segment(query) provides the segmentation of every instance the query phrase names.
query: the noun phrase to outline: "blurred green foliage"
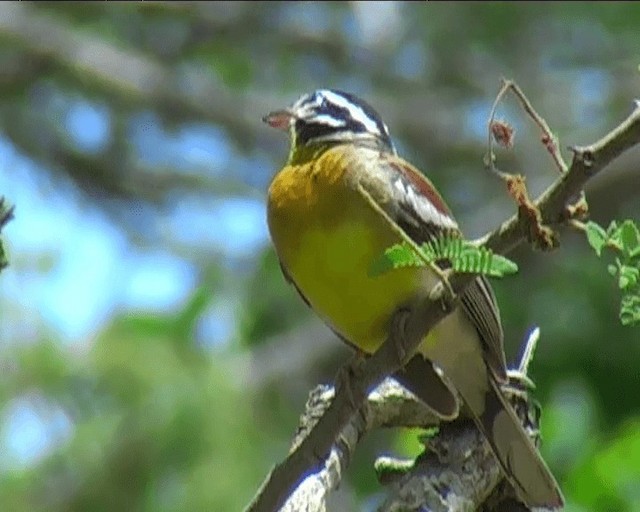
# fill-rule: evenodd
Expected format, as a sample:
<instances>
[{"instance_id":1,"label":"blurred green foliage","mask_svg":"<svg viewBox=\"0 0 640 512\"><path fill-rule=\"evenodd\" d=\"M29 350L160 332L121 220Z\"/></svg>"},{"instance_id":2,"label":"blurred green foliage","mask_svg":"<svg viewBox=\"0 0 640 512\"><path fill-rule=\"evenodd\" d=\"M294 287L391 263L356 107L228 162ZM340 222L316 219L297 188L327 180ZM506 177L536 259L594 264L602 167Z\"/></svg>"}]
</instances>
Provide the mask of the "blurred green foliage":
<instances>
[{"instance_id":1,"label":"blurred green foliage","mask_svg":"<svg viewBox=\"0 0 640 512\"><path fill-rule=\"evenodd\" d=\"M340 87L366 97L385 117L401 153L431 177L469 235L476 236L496 226L514 210L501 186L482 170L487 116L502 76L516 79L560 139L560 146L591 143L625 117L637 97L640 5L633 3L250 3L43 3L2 3L0 18L0 132L11 148L37 166L36 194L17 204L17 215L59 196L84 216L98 215L124 239L122 259L135 250L162 250L194 269L195 281L184 303L172 310L150 311L129 305L113 307L87 340L71 343L49 326L34 297L8 297L0 287L0 511L170 511L241 510L273 464L284 457L309 388L321 381L330 381L348 352L308 310L284 280L267 240L240 254L229 249L237 240L208 238L227 228L212 208L229 200L263 200L271 174L286 160L287 140L261 126L260 116L319 86ZM571 510L640 510L639 332L619 325L619 292L583 237L564 231L559 251L540 255L523 246L510 255L521 272L495 284L505 326L508 354L513 360L528 327L540 324L543 336L531 371L543 406L543 451L560 480ZM616 217L639 220L637 164L640 153L634 150L591 184L586 192L593 218L603 226ZM499 168L525 174L533 195L557 176L536 132L514 103L506 102L499 114L516 127L515 150L497 152ZM373 456L391 450L416 452L415 431L372 433L359 450L341 491L352 508L373 509L379 489L373 477ZM34 273L46 276L56 265L59 248L44 247L39 255L12 249L17 224L1 233L12 264L0 276ZM96 146L83 146L68 125L69 112L79 104L95 107L108 121L107 136ZM203 164L196 151L172 160L162 151L195 127L210 129L218 148ZM231 310L231 331L215 344L203 326ZM42 433L15 432L16 416L34 415ZM21 460L12 444L19 437L33 441L37 455ZM157 130L169 143L141 142L142 135ZM13 171L4 161L1 173L13 179Z\"/></svg>"},{"instance_id":2,"label":"blurred green foliage","mask_svg":"<svg viewBox=\"0 0 640 512\"><path fill-rule=\"evenodd\" d=\"M620 313L620 320L623 325L640 325L640 231L635 223L628 219L618 225L616 221L612 221L606 230L594 222L587 223L585 227L588 241L598 256L602 255L602 250L606 247L615 251L616 255L615 264L608 265L608 271L616 279L622 294Z\"/></svg>"},{"instance_id":3,"label":"blurred green foliage","mask_svg":"<svg viewBox=\"0 0 640 512\"><path fill-rule=\"evenodd\" d=\"M38 466L3 473L0 500L5 510L19 511L54 510L164 510L171 511L217 509L238 510L250 499L252 489L260 483L268 463L265 447L270 436L256 423L249 397L238 388L232 374L221 364L212 364L186 335L183 326L164 318L139 316L132 318L114 318L111 327L96 339L88 353L74 358L55 342L43 341L28 348L14 351L15 374L0 387L4 404L9 397L20 395L36 407L59 408L75 425L74 434L63 442Z\"/></svg>"}]
</instances>

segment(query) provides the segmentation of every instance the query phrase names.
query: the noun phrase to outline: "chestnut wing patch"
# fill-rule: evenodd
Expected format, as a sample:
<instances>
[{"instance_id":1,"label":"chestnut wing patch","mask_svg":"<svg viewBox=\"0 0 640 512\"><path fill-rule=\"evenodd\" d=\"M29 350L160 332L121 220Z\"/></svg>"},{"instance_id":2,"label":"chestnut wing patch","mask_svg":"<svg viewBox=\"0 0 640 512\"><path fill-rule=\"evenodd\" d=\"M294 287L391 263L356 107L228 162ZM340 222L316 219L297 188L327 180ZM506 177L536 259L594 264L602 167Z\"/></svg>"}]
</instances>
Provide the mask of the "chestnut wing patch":
<instances>
[{"instance_id":1,"label":"chestnut wing patch","mask_svg":"<svg viewBox=\"0 0 640 512\"><path fill-rule=\"evenodd\" d=\"M445 202L428 179L407 163L394 159L385 162L392 171L392 183L394 197L399 205L405 209L405 214L414 220L415 224L431 224L438 229L451 230L457 230L458 226Z\"/></svg>"},{"instance_id":2,"label":"chestnut wing patch","mask_svg":"<svg viewBox=\"0 0 640 512\"><path fill-rule=\"evenodd\" d=\"M416 243L421 244L430 241L445 231L460 233L458 227L448 207L430 181L411 165L396 157L388 157L382 161L391 171L394 202L399 205L394 219L398 224ZM497 304L491 287L486 278L480 276L469 285L460 299L462 307L475 326L482 339L486 362L499 382L506 381L506 364L503 345L503 333Z\"/></svg>"}]
</instances>

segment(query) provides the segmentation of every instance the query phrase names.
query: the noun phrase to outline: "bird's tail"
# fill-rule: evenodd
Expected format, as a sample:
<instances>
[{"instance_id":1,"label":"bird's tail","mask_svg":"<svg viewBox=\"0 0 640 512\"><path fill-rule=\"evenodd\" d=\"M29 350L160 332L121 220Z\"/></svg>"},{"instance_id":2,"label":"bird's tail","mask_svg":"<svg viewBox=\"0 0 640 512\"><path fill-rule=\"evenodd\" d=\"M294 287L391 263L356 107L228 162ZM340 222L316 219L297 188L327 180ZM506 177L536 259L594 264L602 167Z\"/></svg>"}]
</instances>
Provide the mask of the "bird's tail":
<instances>
[{"instance_id":1,"label":"bird's tail","mask_svg":"<svg viewBox=\"0 0 640 512\"><path fill-rule=\"evenodd\" d=\"M473 419L487 440L507 477L524 503L530 507L542 507L557 509L563 506L563 498L556 481L522 426L512 407L507 401L494 378L488 375L489 385L487 389L483 407L478 410L473 410L472 403L464 401L471 410ZM464 393L460 390L464 400Z\"/></svg>"}]
</instances>

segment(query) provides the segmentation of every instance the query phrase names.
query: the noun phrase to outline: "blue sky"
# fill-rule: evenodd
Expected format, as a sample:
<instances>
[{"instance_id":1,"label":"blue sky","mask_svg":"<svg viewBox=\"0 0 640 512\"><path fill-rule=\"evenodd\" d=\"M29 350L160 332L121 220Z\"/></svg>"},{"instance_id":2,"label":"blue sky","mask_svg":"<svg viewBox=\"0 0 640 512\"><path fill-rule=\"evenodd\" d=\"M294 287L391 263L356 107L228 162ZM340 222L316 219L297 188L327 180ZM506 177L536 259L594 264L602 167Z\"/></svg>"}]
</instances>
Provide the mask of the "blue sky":
<instances>
[{"instance_id":1,"label":"blue sky","mask_svg":"<svg viewBox=\"0 0 640 512\"><path fill-rule=\"evenodd\" d=\"M16 205L15 218L2 234L12 264L2 273L0 301L3 313L0 328L0 338L5 344L34 342L46 332L67 346L88 344L107 323L115 310L171 311L180 307L196 286L196 270L191 263L159 247L146 250L132 246L122 231L100 210L81 200L78 193L62 175L52 175L16 151L10 142L0 137L0 190L10 203ZM262 249L268 242L263 199L258 193L255 197L235 197L215 199L205 204L181 204L166 221L167 228L183 245L207 244L223 258L246 258ZM61 409L53 407L40 397L27 394L6 405L0 423L0 445L7 454L2 469L33 463L70 434L72 424ZM226 167L231 156L228 144L220 130L204 126L188 127L169 137L162 132L152 116L142 115L132 129L133 141L140 149L140 157L150 165L166 165L174 169L199 168L213 172L206 166L213 162L213 169ZM80 150L90 152L101 150L110 136L109 111L101 106L80 101L70 105L64 125ZM234 297L212 303L199 325L197 335L208 344L224 344L233 337L235 322Z\"/></svg>"},{"instance_id":2,"label":"blue sky","mask_svg":"<svg viewBox=\"0 0 640 512\"><path fill-rule=\"evenodd\" d=\"M12 263L2 276L2 300L21 305L12 309L12 315L3 319L2 334L13 333L8 339L19 340L22 336L16 326L40 316L44 327L52 330L63 343L81 343L97 330L117 307L163 311L174 309L189 295L195 284L194 270L188 262L161 249L146 251L131 246L119 228L99 210L81 201L71 185L61 176L54 177L14 150L11 144L0 138L0 191L16 208L15 219L8 225L4 237ZM231 197L212 201L204 205L181 204L168 221L169 228L183 244L206 243L230 257L246 257L268 242L262 198ZM207 160L225 163L226 144L220 142L215 129L199 128L186 129L174 137L167 137L146 118L142 118L135 142L142 148L163 148L163 151L146 151L149 165L167 164L175 168L206 164ZM100 150L109 134L107 112L99 107L90 108L83 101L80 107L70 109L67 127L77 144L87 151Z\"/></svg>"}]
</instances>

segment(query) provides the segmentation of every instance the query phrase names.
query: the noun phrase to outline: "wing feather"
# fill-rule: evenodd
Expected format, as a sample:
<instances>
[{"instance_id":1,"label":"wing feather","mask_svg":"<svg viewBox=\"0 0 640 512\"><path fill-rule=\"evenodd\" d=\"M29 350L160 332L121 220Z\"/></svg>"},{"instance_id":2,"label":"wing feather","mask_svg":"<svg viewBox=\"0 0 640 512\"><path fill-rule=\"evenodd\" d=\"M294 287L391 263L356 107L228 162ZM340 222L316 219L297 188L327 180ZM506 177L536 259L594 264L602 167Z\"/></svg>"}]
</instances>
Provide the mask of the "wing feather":
<instances>
[{"instance_id":1,"label":"wing feather","mask_svg":"<svg viewBox=\"0 0 640 512\"><path fill-rule=\"evenodd\" d=\"M429 180L413 166L396 156L381 154L380 157L369 162L383 167L382 174L392 178L389 192L392 196L386 205L381 205L405 232L418 244L429 242L443 232L448 232L461 235L458 226L444 201ZM506 365L503 342L504 337L498 308L492 288L486 278L479 276L467 288L460 298L462 307L475 326L483 342L486 362L499 382L506 382Z\"/></svg>"}]
</instances>

